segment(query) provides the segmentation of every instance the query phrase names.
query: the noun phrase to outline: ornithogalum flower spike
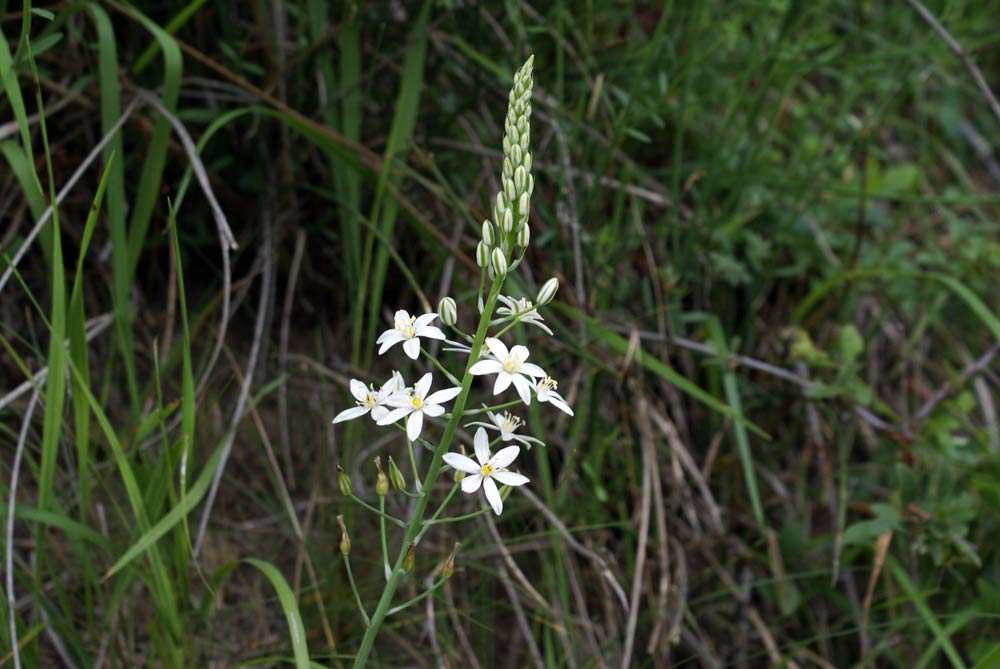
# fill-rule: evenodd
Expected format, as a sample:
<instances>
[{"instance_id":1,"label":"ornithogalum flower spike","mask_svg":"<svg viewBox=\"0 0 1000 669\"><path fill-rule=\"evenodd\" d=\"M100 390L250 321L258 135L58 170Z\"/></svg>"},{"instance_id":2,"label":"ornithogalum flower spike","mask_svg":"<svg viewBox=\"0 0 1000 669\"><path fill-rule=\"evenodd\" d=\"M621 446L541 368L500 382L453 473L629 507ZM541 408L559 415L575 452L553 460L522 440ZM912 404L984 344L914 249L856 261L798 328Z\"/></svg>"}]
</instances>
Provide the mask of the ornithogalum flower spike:
<instances>
[{"instance_id":1,"label":"ornithogalum flower spike","mask_svg":"<svg viewBox=\"0 0 1000 669\"><path fill-rule=\"evenodd\" d=\"M379 426L402 426L407 437L403 445L380 439L373 448L400 448L401 452L376 454L376 485L353 484L343 469L337 474L341 494L377 514L385 587L370 617L349 567L352 547L342 541L343 561L365 631L353 663L355 669L366 667L375 639L387 617L430 595L454 570L454 552L436 583L434 572L419 576L421 561L415 557L438 541L420 542L443 523L458 523L469 515L443 513L459 488L469 495L482 490L488 503L480 512L501 514L510 489L530 483L528 477L510 469L523 447L545 444L527 433L527 426L512 407L547 403L572 416L572 408L556 390L556 384L539 365L529 362L529 348L518 344L509 348L501 339L509 330L530 325L551 336L556 323L544 321L539 311L554 299L560 283L554 276L522 297L504 294L505 284L529 256L525 254L532 238L529 223L534 182L530 127L533 58L516 72L504 123L499 191L490 199L492 217L481 224L482 237L474 243L478 272L478 291L461 310L454 297L438 295L437 311L412 316L407 310L396 310L391 326L374 342L381 357L400 343L420 379L409 388L397 373L378 390L356 379L349 384L356 405L337 414L335 424L369 414ZM495 375L491 388L494 396L514 386L518 399L471 409L475 377ZM473 439L475 459L452 451L463 426L477 428ZM428 590L394 607L393 598L403 580L409 580L408 589L430 582ZM453 468L457 483L437 506L444 470ZM445 376L448 387L432 392L432 369ZM475 292L475 277L472 282L456 281L456 296ZM467 333L459 324L478 315L478 323ZM405 530L401 538L388 531L390 521ZM426 345L429 340L444 340L440 352ZM379 466L386 458L390 464L388 477ZM448 340L434 321L440 318L441 327L450 330ZM490 434L494 435L498 450L491 453Z\"/></svg>"}]
</instances>

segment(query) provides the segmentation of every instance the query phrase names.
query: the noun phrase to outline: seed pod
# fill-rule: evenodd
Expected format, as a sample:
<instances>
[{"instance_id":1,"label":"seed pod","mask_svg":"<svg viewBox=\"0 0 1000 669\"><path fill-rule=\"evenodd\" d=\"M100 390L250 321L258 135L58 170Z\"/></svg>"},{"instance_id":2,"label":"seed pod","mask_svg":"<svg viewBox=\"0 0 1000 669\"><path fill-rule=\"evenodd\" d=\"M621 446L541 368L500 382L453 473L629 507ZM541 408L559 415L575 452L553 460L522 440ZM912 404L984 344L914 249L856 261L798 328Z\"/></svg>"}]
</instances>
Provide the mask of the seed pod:
<instances>
[{"instance_id":1,"label":"seed pod","mask_svg":"<svg viewBox=\"0 0 1000 669\"><path fill-rule=\"evenodd\" d=\"M344 469L339 465L337 465L337 476L339 488L341 492L344 496L352 496L352 485L349 477Z\"/></svg>"},{"instance_id":2,"label":"seed pod","mask_svg":"<svg viewBox=\"0 0 1000 669\"><path fill-rule=\"evenodd\" d=\"M408 544L407 551L404 557L402 565L403 572L412 573L415 567L415 547L412 542Z\"/></svg>"},{"instance_id":3,"label":"seed pod","mask_svg":"<svg viewBox=\"0 0 1000 669\"><path fill-rule=\"evenodd\" d=\"M381 458L377 456L375 462L377 469L376 492L379 497L383 497L387 494L389 487L389 483L388 479L383 471L381 463Z\"/></svg>"},{"instance_id":4,"label":"seed pod","mask_svg":"<svg viewBox=\"0 0 1000 669\"><path fill-rule=\"evenodd\" d=\"M396 464L391 455L388 459L389 478L394 488L399 491L404 491L407 486L406 481L404 476Z\"/></svg>"},{"instance_id":5,"label":"seed pod","mask_svg":"<svg viewBox=\"0 0 1000 669\"><path fill-rule=\"evenodd\" d=\"M456 542L454 548L447 558L442 568L442 579L448 579L454 574L454 565L455 557L461 545L459 542Z\"/></svg>"},{"instance_id":6,"label":"seed pod","mask_svg":"<svg viewBox=\"0 0 1000 669\"><path fill-rule=\"evenodd\" d=\"M506 256L502 250L498 248L493 250L492 257L492 265L497 277L502 277L506 275L507 271L507 260Z\"/></svg>"},{"instance_id":7,"label":"seed pod","mask_svg":"<svg viewBox=\"0 0 1000 669\"><path fill-rule=\"evenodd\" d=\"M536 305L544 305L551 301L554 297L559 287L559 282L556 277L552 277L544 283L537 293L536 300Z\"/></svg>"},{"instance_id":8,"label":"seed pod","mask_svg":"<svg viewBox=\"0 0 1000 669\"><path fill-rule=\"evenodd\" d=\"M450 326L454 326L457 321L457 306L455 300L448 295L440 300L438 307L439 316L443 324Z\"/></svg>"},{"instance_id":9,"label":"seed pod","mask_svg":"<svg viewBox=\"0 0 1000 669\"><path fill-rule=\"evenodd\" d=\"M340 544L340 550L343 555L349 555L351 550L351 541L344 522L343 515L338 515L336 519L340 527L342 534Z\"/></svg>"}]
</instances>

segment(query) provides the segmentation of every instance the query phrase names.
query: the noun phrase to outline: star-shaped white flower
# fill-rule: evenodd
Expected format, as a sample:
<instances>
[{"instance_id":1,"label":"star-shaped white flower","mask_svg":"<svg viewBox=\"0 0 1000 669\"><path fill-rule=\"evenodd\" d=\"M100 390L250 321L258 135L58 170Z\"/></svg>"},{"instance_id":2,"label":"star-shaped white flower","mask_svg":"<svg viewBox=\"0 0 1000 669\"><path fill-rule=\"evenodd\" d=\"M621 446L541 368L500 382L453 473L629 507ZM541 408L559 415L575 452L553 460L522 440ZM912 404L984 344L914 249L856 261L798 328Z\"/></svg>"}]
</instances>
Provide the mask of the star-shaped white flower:
<instances>
[{"instance_id":1,"label":"star-shaped white flower","mask_svg":"<svg viewBox=\"0 0 1000 669\"><path fill-rule=\"evenodd\" d=\"M526 298L515 299L504 295L499 295L498 298L505 306L499 307L496 312L501 316L512 318L517 321L533 325L541 329L551 336L553 332L548 326L544 324L542 316L538 313L537 308L532 302Z\"/></svg>"},{"instance_id":2,"label":"star-shaped white flower","mask_svg":"<svg viewBox=\"0 0 1000 669\"><path fill-rule=\"evenodd\" d=\"M410 316L406 310L398 310L394 317L394 327L383 332L375 342L381 345L377 354L381 355L397 343L403 342L404 351L408 357L415 360L419 357L420 346L419 337L433 339L444 340L446 335L437 327L429 324L439 315L435 313L427 313L420 316Z\"/></svg>"},{"instance_id":3,"label":"star-shaped white flower","mask_svg":"<svg viewBox=\"0 0 1000 669\"><path fill-rule=\"evenodd\" d=\"M389 425L409 415L406 424L407 435L410 441L416 441L422 430L424 415L434 417L442 415L445 411L441 403L454 399L461 391L461 387L455 387L439 390L427 396L432 380L432 373L426 373L414 386L411 393L397 393L388 399L387 403L395 408L387 413L377 420L378 425Z\"/></svg>"},{"instance_id":4,"label":"star-shaped white flower","mask_svg":"<svg viewBox=\"0 0 1000 669\"><path fill-rule=\"evenodd\" d=\"M502 449L491 457L486 429L478 428L474 438L475 453L479 464L467 457L458 453L447 453L442 457L448 465L468 475L462 479L461 485L463 492L472 494L482 487L487 500L497 515L501 515L503 504L496 482L506 485L519 486L529 482L528 478L518 473L512 472L507 469L520 453L519 446L510 446Z\"/></svg>"},{"instance_id":5,"label":"star-shaped white flower","mask_svg":"<svg viewBox=\"0 0 1000 669\"><path fill-rule=\"evenodd\" d=\"M536 438L524 435L516 434L516 430L525 424L522 419L508 412L502 413L486 412L491 423L479 422L472 422L467 424L467 426L480 426L485 428L499 431L502 441L509 441L513 440L522 443L530 449L533 442L534 443L544 446L543 442Z\"/></svg>"},{"instance_id":6,"label":"star-shaped white flower","mask_svg":"<svg viewBox=\"0 0 1000 669\"><path fill-rule=\"evenodd\" d=\"M536 391L536 397L540 403L545 402L549 402L570 416L574 415L573 411L565 400L556 390L558 383L549 376L546 376L534 386Z\"/></svg>"},{"instance_id":7,"label":"star-shaped white flower","mask_svg":"<svg viewBox=\"0 0 1000 669\"><path fill-rule=\"evenodd\" d=\"M487 338L485 343L493 355L492 359L481 360L473 365L469 371L472 375L498 374L494 387L494 395L501 393L513 383L520 397L525 404L530 404L530 391L534 383L534 379L529 377L539 378L546 376L544 370L537 365L525 362L529 355L528 349L522 345L516 345L509 350L498 338Z\"/></svg>"},{"instance_id":8,"label":"star-shaped white flower","mask_svg":"<svg viewBox=\"0 0 1000 669\"><path fill-rule=\"evenodd\" d=\"M360 381L353 378L350 382L350 391L357 401L357 406L341 411L333 420L333 424L357 418L370 412L373 420L377 420L389 412L384 406L392 396L405 388L405 382L399 372L393 372L392 376L377 392L372 385L367 387Z\"/></svg>"}]
</instances>

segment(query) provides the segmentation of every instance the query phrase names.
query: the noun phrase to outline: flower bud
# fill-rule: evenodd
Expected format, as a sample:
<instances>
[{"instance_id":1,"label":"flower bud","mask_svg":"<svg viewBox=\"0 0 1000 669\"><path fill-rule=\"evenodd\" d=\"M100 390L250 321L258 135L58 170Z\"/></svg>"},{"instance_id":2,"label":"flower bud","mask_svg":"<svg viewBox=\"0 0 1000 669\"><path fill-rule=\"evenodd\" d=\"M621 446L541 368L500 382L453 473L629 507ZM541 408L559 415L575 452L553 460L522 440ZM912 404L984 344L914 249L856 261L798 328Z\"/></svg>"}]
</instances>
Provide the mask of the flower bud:
<instances>
[{"instance_id":1,"label":"flower bud","mask_svg":"<svg viewBox=\"0 0 1000 669\"><path fill-rule=\"evenodd\" d=\"M438 311L441 322L448 326L454 326L457 321L457 306L455 300L448 295L440 300L438 307Z\"/></svg>"},{"instance_id":2,"label":"flower bud","mask_svg":"<svg viewBox=\"0 0 1000 669\"><path fill-rule=\"evenodd\" d=\"M498 248L493 250L492 257L492 265L497 277L505 276L507 272L507 259L502 249Z\"/></svg>"},{"instance_id":3,"label":"flower bud","mask_svg":"<svg viewBox=\"0 0 1000 669\"><path fill-rule=\"evenodd\" d=\"M508 201L512 202L516 199L516 194L513 181L510 179L504 179L503 185L504 193Z\"/></svg>"},{"instance_id":4,"label":"flower bud","mask_svg":"<svg viewBox=\"0 0 1000 669\"><path fill-rule=\"evenodd\" d=\"M540 306L552 301L559 287L559 282L556 277L552 277L543 284L543 285L539 290L536 297L536 304Z\"/></svg>"},{"instance_id":5,"label":"flower bud","mask_svg":"<svg viewBox=\"0 0 1000 669\"><path fill-rule=\"evenodd\" d=\"M525 154L523 162L523 166L526 172L529 173L531 172L532 164L533 162L532 155L530 152Z\"/></svg>"},{"instance_id":6,"label":"flower bud","mask_svg":"<svg viewBox=\"0 0 1000 669\"><path fill-rule=\"evenodd\" d=\"M441 572L442 579L448 579L454 574L454 565L455 557L461 545L459 542L456 542L452 551L446 559Z\"/></svg>"},{"instance_id":7,"label":"flower bud","mask_svg":"<svg viewBox=\"0 0 1000 669\"><path fill-rule=\"evenodd\" d=\"M522 249L528 247L530 240L530 228L527 224L523 224L520 228L517 235L517 243Z\"/></svg>"},{"instance_id":8,"label":"flower bud","mask_svg":"<svg viewBox=\"0 0 1000 669\"><path fill-rule=\"evenodd\" d=\"M377 469L376 492L379 497L383 497L387 494L389 487L389 483L388 479L383 471L381 463L381 458L377 456L375 462Z\"/></svg>"},{"instance_id":9,"label":"flower bud","mask_svg":"<svg viewBox=\"0 0 1000 669\"><path fill-rule=\"evenodd\" d=\"M389 478L394 488L399 491L404 491L407 486L406 481L404 476L396 464L391 455L388 459Z\"/></svg>"},{"instance_id":10,"label":"flower bud","mask_svg":"<svg viewBox=\"0 0 1000 669\"><path fill-rule=\"evenodd\" d=\"M526 218L529 214L529 196L527 192L523 192L520 196L518 203L518 212L520 216Z\"/></svg>"},{"instance_id":11,"label":"flower bud","mask_svg":"<svg viewBox=\"0 0 1000 669\"><path fill-rule=\"evenodd\" d=\"M523 151L519 144L512 144L511 148L510 155L511 160L514 165L521 165L523 158Z\"/></svg>"},{"instance_id":12,"label":"flower bud","mask_svg":"<svg viewBox=\"0 0 1000 669\"><path fill-rule=\"evenodd\" d=\"M407 573L412 573L415 567L415 547L412 542L408 544L407 550L402 563L402 570Z\"/></svg>"},{"instance_id":13,"label":"flower bud","mask_svg":"<svg viewBox=\"0 0 1000 669\"><path fill-rule=\"evenodd\" d=\"M337 465L337 478L340 491L345 496L352 496L352 485L350 479L345 470L339 465Z\"/></svg>"},{"instance_id":14,"label":"flower bud","mask_svg":"<svg viewBox=\"0 0 1000 669\"><path fill-rule=\"evenodd\" d=\"M527 172L523 166L518 166L514 172L513 178L515 187L518 193L522 193L526 192L527 184Z\"/></svg>"},{"instance_id":15,"label":"flower bud","mask_svg":"<svg viewBox=\"0 0 1000 669\"><path fill-rule=\"evenodd\" d=\"M344 522L343 515L338 515L336 519L340 527L342 534L340 544L340 550L343 555L349 555L351 550L351 541Z\"/></svg>"},{"instance_id":16,"label":"flower bud","mask_svg":"<svg viewBox=\"0 0 1000 669\"><path fill-rule=\"evenodd\" d=\"M490 247L481 241L477 244L476 257L478 266L485 268L489 265L490 257Z\"/></svg>"},{"instance_id":17,"label":"flower bud","mask_svg":"<svg viewBox=\"0 0 1000 669\"><path fill-rule=\"evenodd\" d=\"M516 127L510 128L509 137L511 145L519 144L520 134Z\"/></svg>"},{"instance_id":18,"label":"flower bud","mask_svg":"<svg viewBox=\"0 0 1000 669\"><path fill-rule=\"evenodd\" d=\"M512 231L514 223L513 213L511 209L507 208L503 213L503 216L501 220L501 228L504 233L508 234Z\"/></svg>"},{"instance_id":19,"label":"flower bud","mask_svg":"<svg viewBox=\"0 0 1000 669\"><path fill-rule=\"evenodd\" d=\"M482 240L486 245L491 247L495 245L495 232L492 224L488 219L483 221L482 226Z\"/></svg>"}]
</instances>

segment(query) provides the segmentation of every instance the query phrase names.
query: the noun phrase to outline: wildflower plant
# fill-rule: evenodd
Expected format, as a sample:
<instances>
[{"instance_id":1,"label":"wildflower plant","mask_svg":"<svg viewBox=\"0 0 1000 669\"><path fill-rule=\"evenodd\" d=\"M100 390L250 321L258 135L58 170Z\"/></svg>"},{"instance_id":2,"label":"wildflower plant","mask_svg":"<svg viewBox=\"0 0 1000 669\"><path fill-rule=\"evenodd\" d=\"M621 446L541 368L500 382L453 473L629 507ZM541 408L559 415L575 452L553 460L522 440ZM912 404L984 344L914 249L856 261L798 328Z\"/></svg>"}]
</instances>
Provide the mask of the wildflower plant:
<instances>
[{"instance_id":1,"label":"wildflower plant","mask_svg":"<svg viewBox=\"0 0 1000 669\"><path fill-rule=\"evenodd\" d=\"M405 355L415 360L424 357L437 372L427 372L410 386L397 372L379 388L362 380L352 380L349 387L357 405L339 412L334 423L369 415L379 426L395 427L404 433L414 481L412 491L392 457L387 478L379 462L378 509L357 497L343 471L338 475L341 491L379 515L386 585L370 617L354 584L347 551L343 550L352 591L367 628L353 666L365 666L375 639L386 617L431 594L454 570L455 553L451 554L440 572L440 579L415 599L393 607L393 597L404 576L414 570L416 548L430 526L491 512L500 515L511 489L531 483L529 476L513 468L522 448L543 442L539 439L519 432L525 422L513 412L533 402L546 403L568 414L574 413L564 398L555 391L556 382L538 365L528 361L530 353L526 346L505 344L502 337L518 324L532 325L551 335L537 310L552 300L558 288L557 278L547 280L532 299L501 294L507 277L523 262L530 241L529 212L534 183L530 145L530 125L533 57L528 59L515 75L504 126L501 190L493 197L492 218L482 223L482 237L475 252L480 271L477 305L478 323L473 332L464 332L459 325L460 308L451 296L441 299L437 312L414 315L403 309L396 310L393 324L377 340L379 356L397 353L396 344L401 343ZM471 495L483 491L483 509L473 514L449 517L441 515L458 490ZM385 513L385 497L389 492L389 478L395 489L413 499L409 519L397 519ZM470 394L480 375L490 381L482 394L498 404L468 410ZM439 477L453 470L453 487L429 514ZM473 429L474 460L457 450L455 441L459 430ZM385 524L392 523L405 529L405 535L391 560ZM427 449L433 456L423 472L418 470L414 447ZM424 347L430 340L444 340L444 363ZM436 321L453 333L457 340L447 339Z\"/></svg>"}]
</instances>

